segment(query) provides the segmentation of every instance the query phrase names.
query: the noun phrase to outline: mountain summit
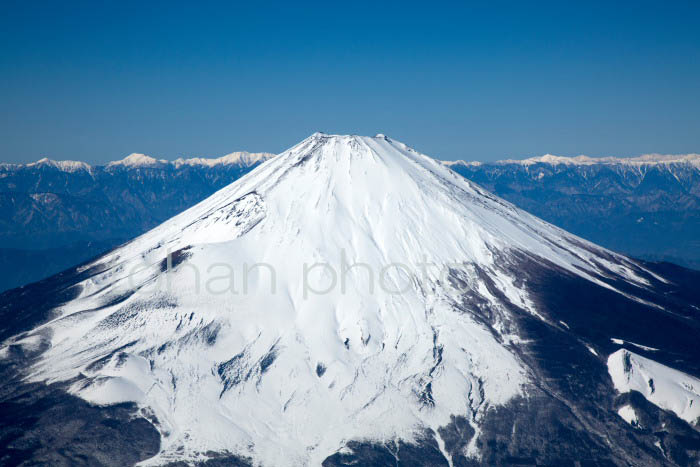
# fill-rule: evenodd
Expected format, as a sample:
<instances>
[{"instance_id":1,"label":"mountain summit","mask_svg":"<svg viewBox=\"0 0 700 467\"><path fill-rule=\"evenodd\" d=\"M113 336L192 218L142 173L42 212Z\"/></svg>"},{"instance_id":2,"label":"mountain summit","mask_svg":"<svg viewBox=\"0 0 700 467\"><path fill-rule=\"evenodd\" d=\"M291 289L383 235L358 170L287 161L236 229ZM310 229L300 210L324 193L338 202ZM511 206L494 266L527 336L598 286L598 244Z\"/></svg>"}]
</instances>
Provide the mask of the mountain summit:
<instances>
[{"instance_id":1,"label":"mountain summit","mask_svg":"<svg viewBox=\"0 0 700 467\"><path fill-rule=\"evenodd\" d=\"M156 451L139 459L148 464L227 458L243 465L489 465L510 463L557 464L574 459L597 463L656 465L697 461L700 373L700 294L690 285L700 278L696 273L672 266L638 262L585 241L532 216L462 178L441 163L383 135L368 137L316 133L188 210L99 259L32 286L3 294L3 369L31 395L48 385L104 410L128 403L159 433Z\"/></svg>"}]
</instances>

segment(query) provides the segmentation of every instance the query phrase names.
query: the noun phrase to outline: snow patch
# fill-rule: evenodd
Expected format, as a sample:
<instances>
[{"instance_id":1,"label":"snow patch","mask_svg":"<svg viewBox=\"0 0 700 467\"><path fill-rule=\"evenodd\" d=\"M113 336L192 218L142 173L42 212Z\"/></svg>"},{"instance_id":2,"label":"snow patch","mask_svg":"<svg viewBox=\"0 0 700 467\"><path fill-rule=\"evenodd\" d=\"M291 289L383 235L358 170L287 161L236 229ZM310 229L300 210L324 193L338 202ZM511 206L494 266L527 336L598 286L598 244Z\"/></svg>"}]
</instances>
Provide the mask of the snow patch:
<instances>
[{"instance_id":1,"label":"snow patch","mask_svg":"<svg viewBox=\"0 0 700 467\"><path fill-rule=\"evenodd\" d=\"M629 405L624 405L617 411L618 415L626 421L626 422L634 427L640 427L639 424L637 415L633 407Z\"/></svg>"},{"instance_id":2,"label":"snow patch","mask_svg":"<svg viewBox=\"0 0 700 467\"><path fill-rule=\"evenodd\" d=\"M658 351L659 349L639 344L634 343L630 341L626 341L618 338L611 338L612 342L618 345L622 345L626 344L634 346L640 349L652 352Z\"/></svg>"},{"instance_id":3,"label":"snow patch","mask_svg":"<svg viewBox=\"0 0 700 467\"><path fill-rule=\"evenodd\" d=\"M652 403L663 409L674 412L678 417L690 423L697 425L700 414L700 380L694 377L624 349L620 349L609 356L607 363L609 372L616 390L622 393L634 390L639 392Z\"/></svg>"}]
</instances>

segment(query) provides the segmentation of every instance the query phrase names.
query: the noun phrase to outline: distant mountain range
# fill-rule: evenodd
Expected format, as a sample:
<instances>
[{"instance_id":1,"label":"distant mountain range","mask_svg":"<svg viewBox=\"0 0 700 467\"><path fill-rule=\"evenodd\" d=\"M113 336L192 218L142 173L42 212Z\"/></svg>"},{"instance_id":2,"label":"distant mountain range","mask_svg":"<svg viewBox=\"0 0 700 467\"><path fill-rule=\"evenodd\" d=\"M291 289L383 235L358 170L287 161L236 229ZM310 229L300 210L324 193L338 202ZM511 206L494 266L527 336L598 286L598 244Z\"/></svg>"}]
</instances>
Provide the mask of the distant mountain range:
<instances>
[{"instance_id":1,"label":"distant mountain range","mask_svg":"<svg viewBox=\"0 0 700 467\"><path fill-rule=\"evenodd\" d=\"M455 171L501 197L534 214L564 229L609 248L634 256L652 260L663 260L700 269L700 154L683 155L646 155L634 158L620 158L560 157L549 155L522 160L508 160L491 163L467 162L445 162Z\"/></svg>"},{"instance_id":2,"label":"distant mountain range","mask_svg":"<svg viewBox=\"0 0 700 467\"><path fill-rule=\"evenodd\" d=\"M219 158L196 158L165 161L137 153L102 166L93 166L83 162L42 160L28 164L0 164L0 291L35 281L93 257L146 231L226 186L274 155L267 153L236 152ZM522 208L573 233L612 249L646 259L665 260L700 269L700 154L675 156L647 155L630 159L544 156L522 160L508 160L490 163L458 161L444 163L458 173Z\"/></svg>"}]
</instances>

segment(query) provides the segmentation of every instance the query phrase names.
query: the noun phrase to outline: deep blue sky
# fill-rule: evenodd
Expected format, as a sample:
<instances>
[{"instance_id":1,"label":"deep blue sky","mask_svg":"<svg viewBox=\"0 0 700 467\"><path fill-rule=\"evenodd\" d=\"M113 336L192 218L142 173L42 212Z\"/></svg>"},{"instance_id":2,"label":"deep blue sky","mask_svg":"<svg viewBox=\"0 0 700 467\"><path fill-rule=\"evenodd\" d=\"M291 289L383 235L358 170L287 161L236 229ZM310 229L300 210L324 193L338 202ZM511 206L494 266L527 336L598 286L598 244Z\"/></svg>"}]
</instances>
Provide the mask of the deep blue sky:
<instances>
[{"instance_id":1,"label":"deep blue sky","mask_svg":"<svg viewBox=\"0 0 700 467\"><path fill-rule=\"evenodd\" d=\"M0 5L0 161L25 162L44 157L105 162L136 151L170 159L183 155L220 155L236 150L279 152L316 131L368 134L385 133L437 158L486 160L553 153L563 155L634 155L650 152L677 153L700 152L700 9L698 2L674 3L553 2L483 3L459 6L440 2L386 3L380 6L360 2L288 4L246 2L240 5L193 2L64 2L48 3L4 0Z\"/></svg>"}]
</instances>

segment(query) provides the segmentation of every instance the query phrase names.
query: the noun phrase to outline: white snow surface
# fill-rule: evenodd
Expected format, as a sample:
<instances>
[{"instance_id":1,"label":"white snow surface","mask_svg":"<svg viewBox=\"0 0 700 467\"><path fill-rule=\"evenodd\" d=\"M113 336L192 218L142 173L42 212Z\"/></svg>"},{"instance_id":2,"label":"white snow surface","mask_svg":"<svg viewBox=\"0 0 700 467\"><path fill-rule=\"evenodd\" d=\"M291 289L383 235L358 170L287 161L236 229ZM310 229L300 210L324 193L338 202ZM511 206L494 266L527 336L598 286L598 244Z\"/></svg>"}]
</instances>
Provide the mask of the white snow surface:
<instances>
[{"instance_id":1,"label":"white snow surface","mask_svg":"<svg viewBox=\"0 0 700 467\"><path fill-rule=\"evenodd\" d=\"M652 352L658 351L659 349L639 344L630 341L626 341L618 338L611 338L610 340L614 343L618 345L622 345L626 344L634 346L642 350L644 350Z\"/></svg>"},{"instance_id":2,"label":"white snow surface","mask_svg":"<svg viewBox=\"0 0 700 467\"><path fill-rule=\"evenodd\" d=\"M163 159L159 160L147 155L138 153L133 153L121 160L107 163L107 167L113 167L122 166L131 168L140 167L156 167L164 165L169 162Z\"/></svg>"},{"instance_id":3,"label":"white snow surface","mask_svg":"<svg viewBox=\"0 0 700 467\"><path fill-rule=\"evenodd\" d=\"M633 407L629 405L624 405L617 411L618 415L622 418L629 424L638 428L639 424L638 417Z\"/></svg>"},{"instance_id":4,"label":"white snow surface","mask_svg":"<svg viewBox=\"0 0 700 467\"><path fill-rule=\"evenodd\" d=\"M509 301L541 317L516 274L511 271L513 252L546 260L570 272L602 285L601 276L622 277L642 287L646 284L634 262L569 234L484 191L436 161L390 138L315 134L259 167L209 198L87 266L105 270L81 282L82 294L59 309L54 319L33 332L49 338L51 346L31 370L28 380L54 382L85 376L70 387L73 393L93 403L108 404L131 400L160 420L161 452L145 464L160 464L176 459L201 459L207 451L247 454L263 465L316 465L351 439L414 439L419 429L446 426L452 414L473 414L476 428L486 407L501 404L523 393L530 376L513 351L519 340L503 302L485 284L481 269ZM465 289L491 303L496 318L497 337L461 308ZM167 254L188 247L186 261L166 273L159 267ZM449 267L462 279L458 291L443 274ZM342 281L342 257L352 268Z\"/></svg>"},{"instance_id":5,"label":"white snow surface","mask_svg":"<svg viewBox=\"0 0 700 467\"><path fill-rule=\"evenodd\" d=\"M674 412L678 417L697 426L700 420L700 380L692 376L631 352L625 349L621 349L608 356L608 370L616 390L622 393L634 390L639 392L648 400L660 408Z\"/></svg>"}]
</instances>

